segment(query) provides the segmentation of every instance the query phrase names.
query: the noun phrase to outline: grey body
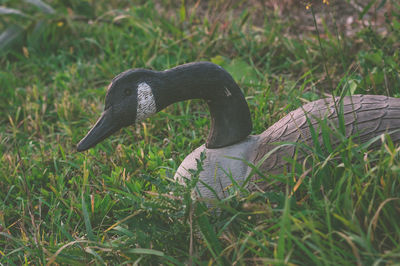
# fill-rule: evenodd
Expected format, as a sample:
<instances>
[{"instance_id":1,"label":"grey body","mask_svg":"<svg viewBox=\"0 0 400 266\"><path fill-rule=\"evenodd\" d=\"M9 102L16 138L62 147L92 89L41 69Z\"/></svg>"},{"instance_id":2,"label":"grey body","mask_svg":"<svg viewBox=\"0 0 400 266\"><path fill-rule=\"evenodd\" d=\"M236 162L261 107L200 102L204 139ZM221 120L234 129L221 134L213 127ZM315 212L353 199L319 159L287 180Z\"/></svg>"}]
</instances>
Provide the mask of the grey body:
<instances>
[{"instance_id":1,"label":"grey body","mask_svg":"<svg viewBox=\"0 0 400 266\"><path fill-rule=\"evenodd\" d=\"M226 175L231 175L240 185L249 175L251 170L244 161L229 158L226 156L240 158L255 165L268 153L272 152L262 163L259 169L265 174L275 174L282 173L284 167L289 167L286 158L293 158L296 147L292 145L288 145L277 148L277 143L285 142L304 143L312 146L312 141L308 118L316 132L320 132L318 120L326 117L334 133L338 127L337 110L343 110L345 125L346 137L353 136L355 142L363 143L384 133L390 133L392 140L396 142L400 142L400 99L374 95L356 95L342 98L343 107L341 108L339 98L327 98L309 103L296 110L291 112L259 135L247 137L244 141L227 147L216 149L207 149L202 145L186 157L179 167L175 176L176 179L191 178L191 174L186 169L197 169L197 161L200 157L200 153L204 150L206 157L202 165L204 169L200 174L198 189L201 196L211 197L215 195L201 182L204 182L214 189L220 198L226 195L225 191L231 184L231 179ZM248 184L249 189L255 189L255 181L258 188L265 189L269 186L264 180L258 180L258 176L253 176ZM333 133L331 138L334 147L340 140ZM305 153L299 153L298 161L304 160Z\"/></svg>"}]
</instances>

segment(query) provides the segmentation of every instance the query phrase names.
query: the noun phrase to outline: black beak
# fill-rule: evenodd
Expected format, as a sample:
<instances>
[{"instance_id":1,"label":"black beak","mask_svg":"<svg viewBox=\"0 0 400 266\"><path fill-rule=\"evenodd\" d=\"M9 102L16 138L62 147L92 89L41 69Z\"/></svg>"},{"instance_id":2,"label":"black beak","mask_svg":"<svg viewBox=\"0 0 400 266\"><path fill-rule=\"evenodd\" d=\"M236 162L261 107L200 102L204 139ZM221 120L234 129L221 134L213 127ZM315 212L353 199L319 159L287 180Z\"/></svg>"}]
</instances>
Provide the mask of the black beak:
<instances>
[{"instance_id":1,"label":"black beak","mask_svg":"<svg viewBox=\"0 0 400 266\"><path fill-rule=\"evenodd\" d=\"M77 149L79 152L87 150L92 147L93 147L97 144L111 135L122 127L117 119L113 119L112 108L108 108L103 112L101 116L91 130L87 134L79 143L77 146Z\"/></svg>"}]
</instances>

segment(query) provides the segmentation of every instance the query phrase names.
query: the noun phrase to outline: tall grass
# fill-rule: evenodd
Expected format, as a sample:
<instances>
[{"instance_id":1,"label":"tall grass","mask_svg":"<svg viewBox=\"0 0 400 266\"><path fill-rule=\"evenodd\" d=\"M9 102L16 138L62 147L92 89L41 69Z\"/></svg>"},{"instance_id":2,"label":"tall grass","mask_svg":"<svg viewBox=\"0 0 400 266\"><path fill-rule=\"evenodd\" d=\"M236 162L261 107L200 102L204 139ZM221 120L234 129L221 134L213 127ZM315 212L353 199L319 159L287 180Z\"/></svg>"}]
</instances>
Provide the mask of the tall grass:
<instances>
[{"instance_id":1,"label":"tall grass","mask_svg":"<svg viewBox=\"0 0 400 266\"><path fill-rule=\"evenodd\" d=\"M309 101L324 97L324 93L364 93L400 96L400 75L398 46L400 34L399 4L395 1L386 1L392 10L379 30L372 27L360 26L353 37L331 32L329 27L319 27L319 37L312 32L291 34L297 25L255 1L249 3L216 1L207 4L200 2L178 4L172 1L137 1L128 5L123 1L48 1L59 17L46 17L48 23L33 39L29 24L39 22L35 18L37 10L23 10L34 18L19 25L13 17L1 15L1 31L11 22L26 28L26 35L0 58L0 131L0 263L5 264L161 264L302 264L306 265L393 264L400 260L400 226L399 222L400 186L399 147L386 136L381 137L383 144L373 152L368 145L356 145L352 138L344 138L339 146L325 152L316 145L308 148L314 151L305 164L292 161L293 171L275 176L264 175L270 182L283 181L284 185L270 191L249 192L238 186L231 186L228 198L212 201L194 201L190 195L197 178L185 187L171 180L175 170L186 155L203 143L208 131L208 117L206 104L196 100L176 104L139 125L127 128L85 153L76 153L75 146L102 110L106 86L113 76L129 68L142 67L161 70L191 61L206 60L220 64L231 73L244 91L252 113L255 134L260 133L290 111ZM320 127L324 135L336 134L340 137L340 131L332 132L325 122L321 120ZM23 3L2 1L7 7L22 10ZM332 81L333 91L326 90L325 83L327 71ZM292 12L306 7L291 3ZM91 12L87 13L80 3L88 6Z\"/></svg>"}]
</instances>

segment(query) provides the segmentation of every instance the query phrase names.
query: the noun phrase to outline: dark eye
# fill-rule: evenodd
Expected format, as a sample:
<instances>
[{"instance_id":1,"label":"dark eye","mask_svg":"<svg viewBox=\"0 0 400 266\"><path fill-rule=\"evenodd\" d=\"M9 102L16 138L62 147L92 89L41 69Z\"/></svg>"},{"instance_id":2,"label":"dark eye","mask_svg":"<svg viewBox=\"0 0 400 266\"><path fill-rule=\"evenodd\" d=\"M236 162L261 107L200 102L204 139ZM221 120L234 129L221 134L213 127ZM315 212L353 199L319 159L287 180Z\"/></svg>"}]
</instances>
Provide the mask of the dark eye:
<instances>
[{"instance_id":1,"label":"dark eye","mask_svg":"<svg viewBox=\"0 0 400 266\"><path fill-rule=\"evenodd\" d=\"M132 94L132 89L127 88L125 90L124 88L124 93L127 97L128 96Z\"/></svg>"}]
</instances>

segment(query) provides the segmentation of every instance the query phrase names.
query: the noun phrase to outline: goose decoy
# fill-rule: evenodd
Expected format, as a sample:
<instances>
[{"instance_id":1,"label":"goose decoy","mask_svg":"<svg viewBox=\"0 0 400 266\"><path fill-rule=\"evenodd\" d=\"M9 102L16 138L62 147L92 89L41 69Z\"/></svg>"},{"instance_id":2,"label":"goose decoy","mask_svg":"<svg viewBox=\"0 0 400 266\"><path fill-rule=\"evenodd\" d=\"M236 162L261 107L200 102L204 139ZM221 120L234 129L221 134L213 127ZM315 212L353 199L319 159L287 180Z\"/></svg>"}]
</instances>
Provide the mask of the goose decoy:
<instances>
[{"instance_id":1,"label":"goose decoy","mask_svg":"<svg viewBox=\"0 0 400 266\"><path fill-rule=\"evenodd\" d=\"M208 62L194 62L163 71L155 71L143 69L128 70L116 76L108 87L104 110L97 122L77 146L77 151L83 151L92 147L123 127L136 123L158 112L173 103L190 99L203 99L207 102L211 117L211 127L205 144L197 148L183 160L175 175L175 179L192 178L189 169L197 169L197 162L202 154L205 155L201 165L203 169L199 174L200 181L197 186L197 192L202 197L224 197L224 189L230 185L233 177L240 185L252 170L245 161L255 164L260 163L260 171L274 174L282 172L288 166L285 158L294 156L296 147L290 145L278 147L273 143L290 142L312 144L310 125L317 129L320 119L327 119L333 125L338 125L338 109L342 111L345 123L345 134L354 136L354 141L362 143L385 132L391 133L392 140L398 142L400 138L400 105L400 99L383 96L359 95L323 99L311 102L290 113L259 135L251 135L252 123L247 103L239 87L228 72L218 65ZM333 139L333 145L338 143L339 139ZM259 182L258 187L269 185ZM243 159L238 160L231 157Z\"/></svg>"}]
</instances>

